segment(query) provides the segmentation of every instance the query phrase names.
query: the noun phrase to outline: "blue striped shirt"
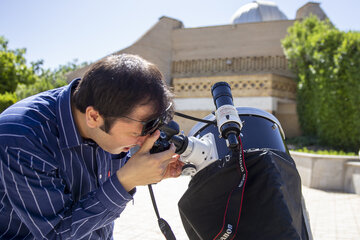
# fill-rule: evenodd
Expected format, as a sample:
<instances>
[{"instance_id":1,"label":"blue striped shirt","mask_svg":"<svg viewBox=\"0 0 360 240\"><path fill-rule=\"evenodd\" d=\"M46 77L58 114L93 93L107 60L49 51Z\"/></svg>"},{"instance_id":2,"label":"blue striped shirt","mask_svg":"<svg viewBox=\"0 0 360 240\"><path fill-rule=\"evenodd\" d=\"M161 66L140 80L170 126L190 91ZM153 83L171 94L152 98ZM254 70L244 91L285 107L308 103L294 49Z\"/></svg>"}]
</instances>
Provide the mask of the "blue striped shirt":
<instances>
[{"instance_id":1,"label":"blue striped shirt","mask_svg":"<svg viewBox=\"0 0 360 240\"><path fill-rule=\"evenodd\" d=\"M96 143L82 138L79 134L72 115L70 103L71 90L76 86L79 80L77 79L67 86L44 92L18 102L3 112L0 116L0 239L112 239L113 221L118 217L132 197L122 186L116 177L116 170L123 166L129 158L127 154L112 155L99 147Z\"/></svg>"}]
</instances>

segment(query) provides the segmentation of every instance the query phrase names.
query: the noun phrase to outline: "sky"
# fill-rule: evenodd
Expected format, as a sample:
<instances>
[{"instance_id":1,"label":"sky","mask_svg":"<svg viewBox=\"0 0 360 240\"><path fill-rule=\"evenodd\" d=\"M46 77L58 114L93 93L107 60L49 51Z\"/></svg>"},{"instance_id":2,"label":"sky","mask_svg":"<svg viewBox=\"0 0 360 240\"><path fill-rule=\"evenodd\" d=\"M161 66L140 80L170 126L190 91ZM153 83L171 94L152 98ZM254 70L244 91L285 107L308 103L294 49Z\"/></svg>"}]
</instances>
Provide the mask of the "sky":
<instances>
[{"instance_id":1,"label":"sky","mask_svg":"<svg viewBox=\"0 0 360 240\"><path fill-rule=\"evenodd\" d=\"M231 24L230 20L233 14L243 5L252 2L252 0L184 0L178 1L166 0L25 0L0 0L0 36L4 36L9 42L10 49L21 48L26 48L27 52L25 56L28 62L40 60L44 60L44 67L53 69L76 59L80 62L93 62L107 55L130 46L152 27L163 16L174 18L183 22L184 27L188 28ZM318 2L333 24L339 29L345 31L360 31L360 0L323 0ZM273 0L284 14L290 19L295 19L296 10L309 1L305 0Z\"/></svg>"}]
</instances>

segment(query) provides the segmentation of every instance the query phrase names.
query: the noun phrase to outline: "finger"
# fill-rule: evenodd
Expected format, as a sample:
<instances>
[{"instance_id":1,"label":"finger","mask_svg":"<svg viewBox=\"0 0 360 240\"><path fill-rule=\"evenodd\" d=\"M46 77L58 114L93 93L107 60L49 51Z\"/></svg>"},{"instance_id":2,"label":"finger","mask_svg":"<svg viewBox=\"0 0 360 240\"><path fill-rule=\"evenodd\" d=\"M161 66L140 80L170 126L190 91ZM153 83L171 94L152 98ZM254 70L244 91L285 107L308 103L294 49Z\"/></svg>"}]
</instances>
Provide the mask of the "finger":
<instances>
[{"instance_id":1,"label":"finger","mask_svg":"<svg viewBox=\"0 0 360 240\"><path fill-rule=\"evenodd\" d=\"M174 163L174 160L172 159L168 159L164 161L163 161L160 166L162 169L166 169L169 168L170 164Z\"/></svg>"},{"instance_id":2,"label":"finger","mask_svg":"<svg viewBox=\"0 0 360 240\"><path fill-rule=\"evenodd\" d=\"M179 177L180 176L182 172L182 168L178 168L180 169L173 169L171 172L171 177Z\"/></svg>"},{"instance_id":3,"label":"finger","mask_svg":"<svg viewBox=\"0 0 360 240\"><path fill-rule=\"evenodd\" d=\"M173 177L177 177L181 175L183 163L179 161L175 162L168 165L167 170L163 176L163 179Z\"/></svg>"},{"instance_id":4,"label":"finger","mask_svg":"<svg viewBox=\"0 0 360 240\"><path fill-rule=\"evenodd\" d=\"M181 159L180 158L180 155L178 154L176 154L171 157L176 160L174 161L177 162L181 162L177 160Z\"/></svg>"},{"instance_id":5,"label":"finger","mask_svg":"<svg viewBox=\"0 0 360 240\"><path fill-rule=\"evenodd\" d=\"M162 173L166 173L170 171L174 171L174 169L182 169L182 162L178 161L177 157L173 157L175 158L169 159L163 162L160 166L165 171Z\"/></svg>"},{"instance_id":6,"label":"finger","mask_svg":"<svg viewBox=\"0 0 360 240\"><path fill-rule=\"evenodd\" d=\"M179 161L177 161L176 164L176 169L175 167L173 174L172 172L172 177L176 177L180 176L182 172L182 168L184 164L183 162Z\"/></svg>"},{"instance_id":7,"label":"finger","mask_svg":"<svg viewBox=\"0 0 360 240\"><path fill-rule=\"evenodd\" d=\"M170 160L169 158L169 163L167 164L173 164L177 163L180 157L180 155L176 154L172 156Z\"/></svg>"},{"instance_id":8,"label":"finger","mask_svg":"<svg viewBox=\"0 0 360 240\"><path fill-rule=\"evenodd\" d=\"M154 156L155 157L161 161L161 160L163 161L167 161L169 160L174 161L173 156L177 156L177 154L175 154L176 148L174 144L173 143L169 146L171 147L167 150L159 153L153 154Z\"/></svg>"},{"instance_id":9,"label":"finger","mask_svg":"<svg viewBox=\"0 0 360 240\"><path fill-rule=\"evenodd\" d=\"M160 130L156 130L153 134L149 135L149 136L144 142L141 147L140 146L139 152L149 152L152 147L157 139L159 138L160 134Z\"/></svg>"}]
</instances>

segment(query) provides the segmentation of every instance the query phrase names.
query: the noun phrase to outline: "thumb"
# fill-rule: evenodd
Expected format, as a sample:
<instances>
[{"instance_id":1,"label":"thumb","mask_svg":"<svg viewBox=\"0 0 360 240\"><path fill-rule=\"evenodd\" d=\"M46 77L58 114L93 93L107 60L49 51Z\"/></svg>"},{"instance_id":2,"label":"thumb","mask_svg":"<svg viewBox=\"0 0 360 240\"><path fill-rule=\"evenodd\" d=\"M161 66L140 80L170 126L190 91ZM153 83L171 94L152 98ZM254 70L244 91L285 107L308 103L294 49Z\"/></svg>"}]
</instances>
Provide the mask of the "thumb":
<instances>
[{"instance_id":1,"label":"thumb","mask_svg":"<svg viewBox=\"0 0 360 240\"><path fill-rule=\"evenodd\" d=\"M150 150L153 146L156 140L159 138L160 134L160 130L157 130L147 138L144 142L140 148L138 152L149 152Z\"/></svg>"}]
</instances>

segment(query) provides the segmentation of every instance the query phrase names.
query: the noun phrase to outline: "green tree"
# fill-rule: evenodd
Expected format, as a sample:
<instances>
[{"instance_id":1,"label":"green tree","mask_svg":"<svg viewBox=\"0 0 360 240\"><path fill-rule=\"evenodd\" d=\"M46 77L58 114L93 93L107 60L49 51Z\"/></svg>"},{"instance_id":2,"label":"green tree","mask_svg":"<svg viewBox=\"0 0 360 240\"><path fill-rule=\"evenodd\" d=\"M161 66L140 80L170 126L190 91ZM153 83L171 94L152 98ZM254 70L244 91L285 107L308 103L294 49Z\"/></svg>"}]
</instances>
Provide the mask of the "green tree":
<instances>
[{"instance_id":1,"label":"green tree","mask_svg":"<svg viewBox=\"0 0 360 240\"><path fill-rule=\"evenodd\" d=\"M43 68L43 59L36 62L31 62L29 67L26 63L25 55L27 50L24 48L12 50L8 48L8 42L4 37L0 36L0 113L18 100L38 93L44 91L62 86L67 84L66 77L68 73L73 71L88 64L85 62L78 64L76 60L60 66L53 70Z\"/></svg>"},{"instance_id":2,"label":"green tree","mask_svg":"<svg viewBox=\"0 0 360 240\"><path fill-rule=\"evenodd\" d=\"M356 151L360 145L360 63L360 32L346 32L340 31L333 26L327 21L319 21L316 17L312 16L302 21L298 21L288 30L288 34L282 42L290 67L297 76L297 109L302 130L304 135L317 137L321 143L334 148L348 150Z\"/></svg>"},{"instance_id":3,"label":"green tree","mask_svg":"<svg viewBox=\"0 0 360 240\"><path fill-rule=\"evenodd\" d=\"M7 92L3 94L0 94L0 113L6 109L8 107L13 104L17 101L17 97L16 97L15 93L9 93Z\"/></svg>"},{"instance_id":4,"label":"green tree","mask_svg":"<svg viewBox=\"0 0 360 240\"><path fill-rule=\"evenodd\" d=\"M60 66L53 70L47 69L40 67L38 68L36 72L38 77L34 83L30 85L23 84L19 84L16 90L16 94L18 99L22 99L27 97L47 90L52 89L63 86L67 84L67 80L66 75L71 72L79 68L87 65L88 63L84 62L79 65L76 60L71 61L64 65L60 65ZM42 61L36 63L40 66L42 65Z\"/></svg>"},{"instance_id":5,"label":"green tree","mask_svg":"<svg viewBox=\"0 0 360 240\"><path fill-rule=\"evenodd\" d=\"M38 67L37 63L32 63L30 67L26 65L26 60L24 56L26 52L26 48L12 50L8 48L8 41L4 37L0 36L0 94L7 92L11 93L15 91L19 83L26 84L34 83L37 79L35 72Z\"/></svg>"}]
</instances>

